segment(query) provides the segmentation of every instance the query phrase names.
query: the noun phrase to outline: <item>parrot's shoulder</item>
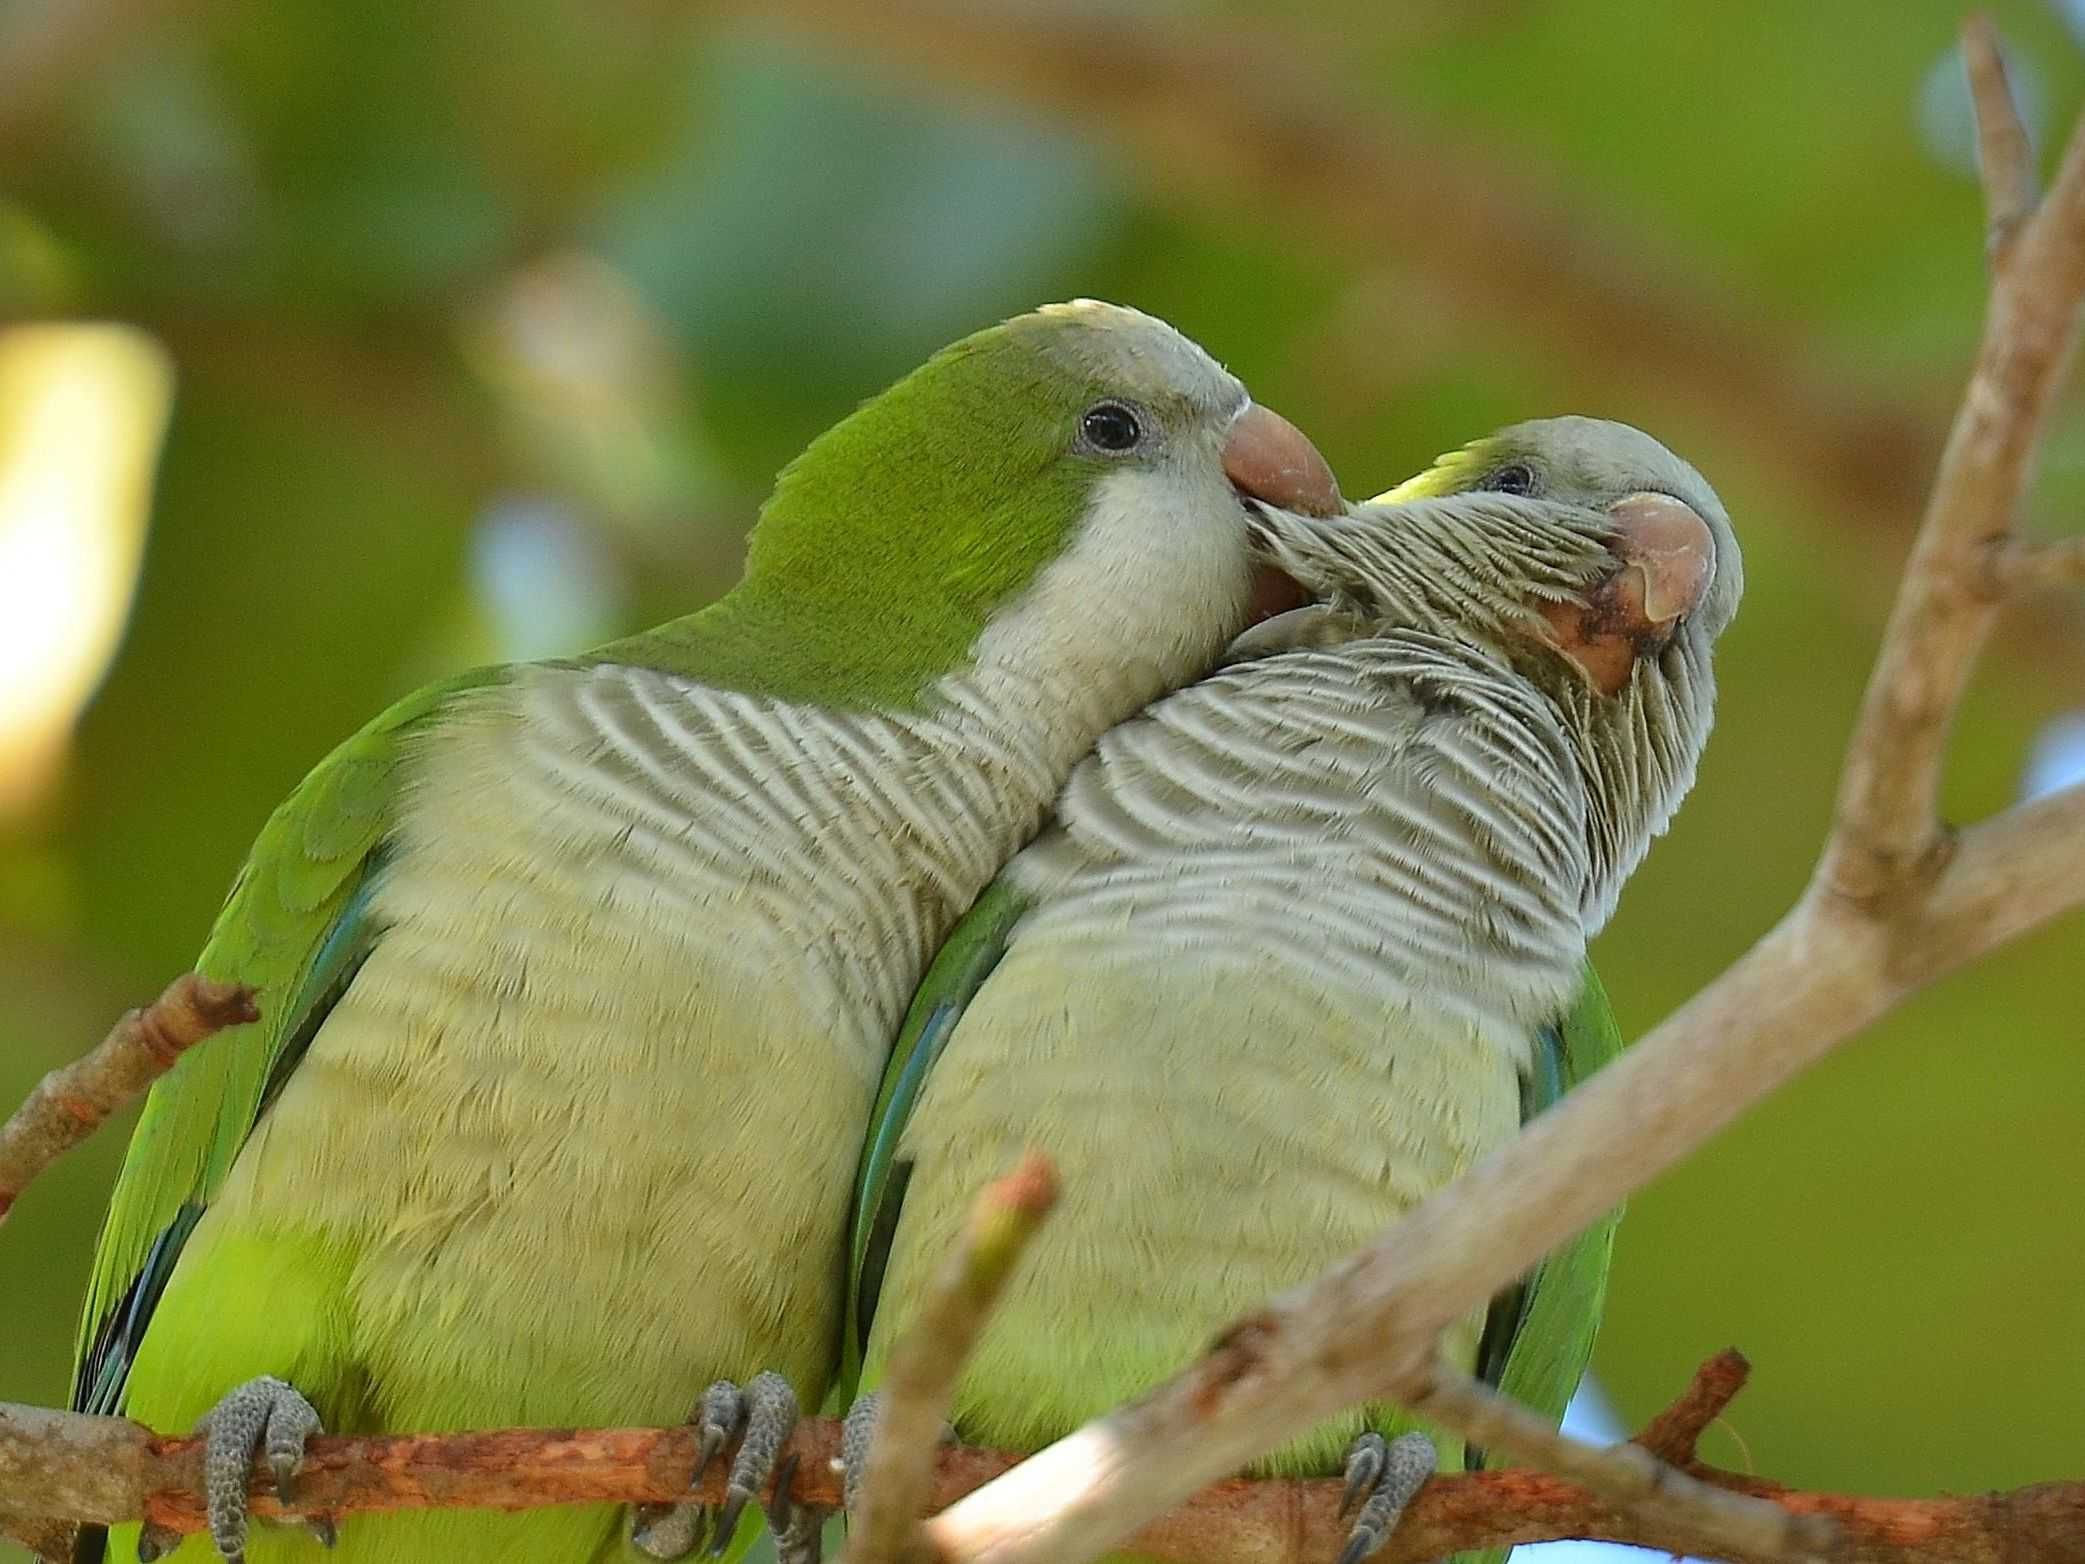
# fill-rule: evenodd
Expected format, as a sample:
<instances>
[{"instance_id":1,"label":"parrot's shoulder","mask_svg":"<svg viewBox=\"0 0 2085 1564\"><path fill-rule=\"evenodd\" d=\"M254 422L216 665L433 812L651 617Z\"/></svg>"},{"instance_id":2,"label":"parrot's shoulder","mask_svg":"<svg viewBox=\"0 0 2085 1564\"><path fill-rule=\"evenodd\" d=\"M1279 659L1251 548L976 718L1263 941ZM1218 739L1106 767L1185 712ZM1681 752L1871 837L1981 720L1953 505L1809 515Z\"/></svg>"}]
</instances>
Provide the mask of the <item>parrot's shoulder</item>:
<instances>
[{"instance_id":1,"label":"parrot's shoulder","mask_svg":"<svg viewBox=\"0 0 2085 1564\"><path fill-rule=\"evenodd\" d=\"M265 822L236 877L196 964L204 975L255 989L259 1020L221 1033L190 1051L151 1091L133 1134L98 1244L80 1329L73 1399L85 1410L116 1411L129 1358L190 1230L220 1184L260 1114L366 956L371 941L370 890L387 834L396 820L413 737L433 727L457 705L507 684L513 669L499 665L452 676L405 696L341 743L302 780Z\"/></svg>"}]
</instances>

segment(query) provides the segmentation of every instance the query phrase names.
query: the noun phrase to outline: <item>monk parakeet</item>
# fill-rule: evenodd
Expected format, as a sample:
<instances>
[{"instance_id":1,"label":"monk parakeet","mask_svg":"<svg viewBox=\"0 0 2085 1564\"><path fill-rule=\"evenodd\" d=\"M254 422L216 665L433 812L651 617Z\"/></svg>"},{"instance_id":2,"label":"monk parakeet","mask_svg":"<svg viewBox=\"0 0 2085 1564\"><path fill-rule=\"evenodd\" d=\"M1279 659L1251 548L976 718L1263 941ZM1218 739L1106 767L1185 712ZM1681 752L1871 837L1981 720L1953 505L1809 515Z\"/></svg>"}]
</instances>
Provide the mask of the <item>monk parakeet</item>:
<instances>
[{"instance_id":1,"label":"monk parakeet","mask_svg":"<svg viewBox=\"0 0 2085 1564\"><path fill-rule=\"evenodd\" d=\"M1249 505L1343 508L1322 457L1189 340L1137 311L1084 301L1025 315L956 343L821 437L784 471L755 528L743 583L709 608L577 658L467 672L406 697L323 760L264 827L201 954L203 973L256 986L263 1019L198 1047L152 1091L110 1206L85 1307L75 1402L178 1431L208 1417L211 1531L227 1558L247 1547L243 1473L261 1448L287 1486L308 1433L669 1422L701 1402L715 1442L750 1424L718 1552L797 1412L826 1393L840 1346L851 1181L884 1061L926 964L950 926L1033 831L1070 768L1108 726L1208 667L1247 621L1257 582ZM606 1557L624 1546L612 1506L503 1515L446 1511L363 1517L342 1528L334 1560L560 1562ZM301 1527L255 1533L253 1557L319 1556ZM120 1528L110 1551L157 1557L173 1537Z\"/></svg>"},{"instance_id":2,"label":"monk parakeet","mask_svg":"<svg viewBox=\"0 0 2085 1564\"><path fill-rule=\"evenodd\" d=\"M863 1165L855 1224L850 1336L869 1389L978 1189L1032 1146L1057 1160L1064 1192L967 1365L952 1406L957 1437L984 1446L1034 1450L1176 1371L1239 1313L1314 1276L1500 1144L1620 1045L1610 1011L1586 964L1586 942L1690 785L1712 714L1711 648L1739 599L1740 556L1718 497L1694 470L1638 430L1571 417L1516 426L1470 445L1338 525L1278 526L1288 573L1328 598L1246 632L1226 667L1111 731L1074 771L1043 832L986 891L930 969L889 1066ZM1446 1354L1555 1418L1586 1363L1602 1300L1612 1227L1600 1227L1448 1336ZM1359 1408L1266 1459L1262 1474L1348 1474L1364 1507L1347 1558L1372 1550L1434 1458L1403 1412Z\"/></svg>"}]
</instances>

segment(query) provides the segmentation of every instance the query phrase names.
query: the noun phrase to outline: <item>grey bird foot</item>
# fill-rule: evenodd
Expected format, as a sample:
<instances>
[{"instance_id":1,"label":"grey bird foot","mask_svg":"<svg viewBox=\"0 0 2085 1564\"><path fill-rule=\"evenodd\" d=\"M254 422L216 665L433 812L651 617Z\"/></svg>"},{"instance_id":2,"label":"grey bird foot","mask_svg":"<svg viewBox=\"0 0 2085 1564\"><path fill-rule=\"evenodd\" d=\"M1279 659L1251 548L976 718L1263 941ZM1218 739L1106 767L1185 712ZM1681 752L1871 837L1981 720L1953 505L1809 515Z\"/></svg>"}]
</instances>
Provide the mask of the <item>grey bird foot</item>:
<instances>
[{"instance_id":1,"label":"grey bird foot","mask_svg":"<svg viewBox=\"0 0 2085 1564\"><path fill-rule=\"evenodd\" d=\"M843 1507L850 1515L855 1510L866 1474L869 1451L873 1440L881 1399L880 1392L870 1392L858 1398L850 1408L843 1421L841 1452L839 1462L843 1483ZM939 1441L945 1446L957 1443L957 1432L953 1425L943 1424Z\"/></svg>"},{"instance_id":2,"label":"grey bird foot","mask_svg":"<svg viewBox=\"0 0 2085 1564\"><path fill-rule=\"evenodd\" d=\"M1372 1430L1359 1435L1349 1446L1345 1471L1346 1485L1339 1512L1342 1517L1361 1504L1337 1564L1358 1564L1372 1554L1395 1528L1409 1502L1435 1470L1437 1454L1429 1437L1413 1431L1388 1442Z\"/></svg>"},{"instance_id":3,"label":"grey bird foot","mask_svg":"<svg viewBox=\"0 0 2085 1564\"><path fill-rule=\"evenodd\" d=\"M866 1470L869 1450L872 1443L881 1401L880 1392L870 1392L859 1397L849 1409L843 1421L840 1460L843 1508L850 1516L855 1512Z\"/></svg>"},{"instance_id":4,"label":"grey bird foot","mask_svg":"<svg viewBox=\"0 0 2085 1564\"><path fill-rule=\"evenodd\" d=\"M291 1385L272 1376L260 1376L233 1389L197 1424L197 1432L205 1435L204 1482L209 1532L220 1556L230 1564L242 1564L249 1528L247 1485L256 1452L263 1452L274 1477L276 1495L286 1510L295 1503L295 1479L303 1464L306 1441L324 1429L315 1407ZM180 1541L178 1537L148 1526L140 1536L140 1559L156 1559ZM335 1538L330 1520L318 1517L306 1524L329 1547Z\"/></svg>"},{"instance_id":5,"label":"grey bird foot","mask_svg":"<svg viewBox=\"0 0 2085 1564\"><path fill-rule=\"evenodd\" d=\"M787 1484L794 1474L793 1460L777 1472L777 1461L800 1416L793 1388L780 1373L762 1372L741 1388L730 1381L717 1381L705 1391L692 1420L698 1430L698 1459L690 1484L698 1483L719 1451L735 1436L743 1435L728 1478L725 1499L712 1524L703 1507L694 1505L650 1505L638 1507L631 1518L631 1544L651 1558L679 1559L709 1539L709 1554L719 1557L728 1549L743 1510L771 1477L778 1477L775 1500L767 1506L779 1550L794 1525L799 1533L808 1525L811 1535L809 1555L803 1555L799 1536L797 1561L784 1554L785 1564L815 1560L822 1517L812 1522L813 1507L798 1505L787 1496Z\"/></svg>"}]
</instances>

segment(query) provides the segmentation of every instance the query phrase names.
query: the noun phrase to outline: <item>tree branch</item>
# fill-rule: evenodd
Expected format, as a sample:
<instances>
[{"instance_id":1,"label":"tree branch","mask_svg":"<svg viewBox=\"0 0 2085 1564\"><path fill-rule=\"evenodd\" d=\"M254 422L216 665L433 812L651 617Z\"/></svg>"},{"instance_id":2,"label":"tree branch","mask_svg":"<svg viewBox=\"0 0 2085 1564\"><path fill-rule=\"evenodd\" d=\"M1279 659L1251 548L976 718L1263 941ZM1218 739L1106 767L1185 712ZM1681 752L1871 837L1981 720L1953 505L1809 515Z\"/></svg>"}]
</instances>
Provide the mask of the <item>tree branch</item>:
<instances>
[{"instance_id":1,"label":"tree branch","mask_svg":"<svg viewBox=\"0 0 2085 1564\"><path fill-rule=\"evenodd\" d=\"M2014 541L1992 552L1993 587L2000 593L2085 586L2085 535L2042 544L2028 544Z\"/></svg>"},{"instance_id":2,"label":"tree branch","mask_svg":"<svg viewBox=\"0 0 2085 1564\"><path fill-rule=\"evenodd\" d=\"M331 1515L466 1505L511 1509L559 1503L721 1501L729 1454L691 1490L687 1481L697 1450L694 1430L676 1429L524 1430L430 1436L316 1437L299 1484L299 1506ZM1765 1500L1795 1516L1835 1520L1847 1564L1994 1564L2029 1557L2075 1557L2085 1548L2085 1483L2050 1483L2009 1493L1937 1500L1874 1499L1796 1492L1770 1482L1714 1470L1693 1461L1694 1442L1742 1386L1748 1369L1740 1354L1727 1351L1706 1362L1684 1394L1641 1433L1635 1443L1720 1489ZM159 1439L129 1421L0 1405L0 1493L100 1525L144 1516L181 1533L203 1529L200 1439ZM1679 1551L1692 1545L1685 1531L1658 1519L1631 1520L1580 1486L1546 1473L1515 1468L1431 1479L1371 1564L1415 1564L1466 1549L1579 1537ZM1339 1480L1226 1480L1133 1537L1137 1551L1183 1564L1324 1564L1344 1541ZM839 1502L840 1423L807 1419L784 1454L797 1457L794 1497L827 1507ZM932 1497L947 1503L1005 1471L1018 1456L957 1446L941 1450ZM253 1509L258 1516L280 1517L270 1480L257 1464ZM17 1519L7 1531L52 1546L53 1526Z\"/></svg>"},{"instance_id":3,"label":"tree branch","mask_svg":"<svg viewBox=\"0 0 2085 1564\"><path fill-rule=\"evenodd\" d=\"M2036 204L2036 183L2031 140L2016 110L1995 27L1982 14L1970 18L1963 28L1962 55L1974 106L1980 180L1985 193L1987 254L1994 268L2004 266L2019 226L2031 216Z\"/></svg>"},{"instance_id":4,"label":"tree branch","mask_svg":"<svg viewBox=\"0 0 2085 1564\"><path fill-rule=\"evenodd\" d=\"M124 1013L100 1045L83 1057L46 1075L27 1099L0 1128L0 1222L29 1183L57 1157L91 1133L174 1064L184 1051L226 1027L258 1020L253 991L242 985L216 982L191 972L174 981L151 1005Z\"/></svg>"}]
</instances>

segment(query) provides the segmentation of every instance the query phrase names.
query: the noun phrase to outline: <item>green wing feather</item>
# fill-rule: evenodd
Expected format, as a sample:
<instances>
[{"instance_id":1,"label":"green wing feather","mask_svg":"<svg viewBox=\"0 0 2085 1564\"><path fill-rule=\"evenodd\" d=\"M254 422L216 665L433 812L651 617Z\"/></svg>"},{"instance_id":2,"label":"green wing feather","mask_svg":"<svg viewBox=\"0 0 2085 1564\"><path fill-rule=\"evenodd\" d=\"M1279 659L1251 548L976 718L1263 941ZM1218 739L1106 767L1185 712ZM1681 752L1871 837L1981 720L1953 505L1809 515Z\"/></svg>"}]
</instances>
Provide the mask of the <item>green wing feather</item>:
<instances>
[{"instance_id":1,"label":"green wing feather","mask_svg":"<svg viewBox=\"0 0 2085 1564\"><path fill-rule=\"evenodd\" d=\"M1602 1311L1615 1231L1621 1212L1612 1212L1541 1263L1522 1284L1493 1304L1479 1357L1479 1375L1554 1423L1560 1420L1589 1360ZM1604 988L1589 963L1577 1001L1560 1029L1547 1029L1524 1098L1524 1116L1530 1119L1618 1055L1623 1043ZM1456 1554L1451 1564L1504 1564L1505 1549ZM1477 1452L1474 1465L1494 1465L1486 1452Z\"/></svg>"},{"instance_id":2,"label":"green wing feather","mask_svg":"<svg viewBox=\"0 0 2085 1564\"><path fill-rule=\"evenodd\" d=\"M1003 878L987 888L952 932L925 975L900 1029L874 1108L858 1176L852 1223L842 1373L843 1407L858 1393L861 1367L893 1235L902 1206L909 1166L896 1161L897 1148L926 1078L967 1007L1005 953L1010 932L1028 908L1027 900Z\"/></svg>"},{"instance_id":3,"label":"green wing feather","mask_svg":"<svg viewBox=\"0 0 2085 1564\"><path fill-rule=\"evenodd\" d=\"M459 692L498 682L506 673L496 668L474 671L417 691L376 718L320 763L269 818L235 882L197 964L207 977L247 983L258 991L259 1021L229 1030L188 1053L151 1091L128 1149L97 1247L76 1355L74 1403L85 1411L118 1411L130 1362L189 1231L218 1189L257 1120L366 956L375 933L367 914L384 840L394 820L402 739Z\"/></svg>"},{"instance_id":4,"label":"green wing feather","mask_svg":"<svg viewBox=\"0 0 2085 1564\"><path fill-rule=\"evenodd\" d=\"M1589 1359L1603 1306L1615 1231L1621 1212L1608 1214L1546 1260L1530 1276L1497 1380L1500 1390L1553 1420L1560 1419ZM1529 1116L1544 1109L1618 1055L1623 1043L1605 989L1588 963L1583 988L1556 1041L1553 1089L1529 1104Z\"/></svg>"}]
</instances>

